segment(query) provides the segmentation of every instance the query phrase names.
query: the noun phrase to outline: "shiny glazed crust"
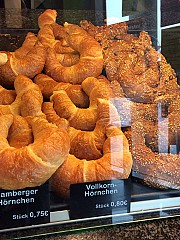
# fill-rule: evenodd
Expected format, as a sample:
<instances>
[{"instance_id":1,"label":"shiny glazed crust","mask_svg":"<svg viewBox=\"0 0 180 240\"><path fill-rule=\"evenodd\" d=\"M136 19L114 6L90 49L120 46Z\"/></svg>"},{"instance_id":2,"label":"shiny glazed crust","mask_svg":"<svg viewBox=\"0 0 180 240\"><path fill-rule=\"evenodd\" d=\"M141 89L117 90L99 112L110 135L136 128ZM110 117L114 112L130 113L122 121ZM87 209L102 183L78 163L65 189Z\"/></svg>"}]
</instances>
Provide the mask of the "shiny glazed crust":
<instances>
[{"instance_id":1,"label":"shiny glazed crust","mask_svg":"<svg viewBox=\"0 0 180 240\"><path fill-rule=\"evenodd\" d=\"M53 106L57 114L62 118L63 118L67 119L70 125L71 126L77 129L84 130L93 130L96 124L97 118L97 104L98 98L106 99L110 99L114 97L109 81L105 78L103 78L97 79L93 77L88 77L82 82L81 86L84 91L89 97L89 99L90 103L88 108L80 108L76 107L74 103L71 100L65 91L61 90L62 91L54 91L53 94L50 99L53 103Z\"/></svg>"},{"instance_id":2,"label":"shiny glazed crust","mask_svg":"<svg viewBox=\"0 0 180 240\"><path fill-rule=\"evenodd\" d=\"M31 116L38 116L45 117L41 110L43 99L42 94L39 88L32 80L27 77L23 75L19 75L15 78L14 85L16 94L16 98L15 99L11 104L7 105L0 105L0 115L7 114L20 115L24 117Z\"/></svg>"},{"instance_id":3,"label":"shiny glazed crust","mask_svg":"<svg viewBox=\"0 0 180 240\"><path fill-rule=\"evenodd\" d=\"M0 105L8 105L12 103L14 101L16 97L16 92L13 90L8 90L4 88L1 86L0 87Z\"/></svg>"},{"instance_id":4,"label":"shiny glazed crust","mask_svg":"<svg viewBox=\"0 0 180 240\"><path fill-rule=\"evenodd\" d=\"M66 91L67 94L72 101L77 107L86 108L89 106L89 98L82 88L81 85L72 85L74 84L60 82L60 83L57 82L50 77L44 74L39 74L35 77L34 81L40 88L43 95L46 99L50 98L50 97L53 93L53 91L57 91L62 90Z\"/></svg>"},{"instance_id":5,"label":"shiny glazed crust","mask_svg":"<svg viewBox=\"0 0 180 240\"><path fill-rule=\"evenodd\" d=\"M28 117L28 123L32 130L34 141L28 145L18 148L10 146L7 139L9 130L13 123L15 124L13 115L2 115L0 118L0 160L1 164L0 173L0 188L7 189L21 189L27 187L33 187L38 186L46 182L55 171L63 162L66 158L68 154L69 150L69 139L67 133L63 130L41 118L33 117ZM16 134L16 141L18 138L18 131L21 131L21 135L20 139L21 141L22 133L23 129L16 129L14 125L13 130L15 136ZM17 133L14 132L17 130Z\"/></svg>"},{"instance_id":6,"label":"shiny glazed crust","mask_svg":"<svg viewBox=\"0 0 180 240\"><path fill-rule=\"evenodd\" d=\"M22 74L30 78L32 78L43 70L46 58L46 51L42 44L38 43L38 40L33 33L28 33L22 46L19 50L17 50L14 52L0 52L0 84L4 87L13 87L13 84L15 79L18 74Z\"/></svg>"},{"instance_id":7,"label":"shiny glazed crust","mask_svg":"<svg viewBox=\"0 0 180 240\"><path fill-rule=\"evenodd\" d=\"M132 165L132 158L131 154L129 150L129 145L127 140L120 127L120 119L116 109L110 102L106 100L100 99L99 102L100 109L99 110L99 117L96 126L95 130L92 132L87 132L69 128L68 131L70 138L71 145L70 152L71 153L65 161L58 169L53 175L51 179L52 188L56 193L62 197L67 198L69 197L69 192L70 184L92 181L98 181L112 179L112 178L125 179L129 177L131 171Z\"/></svg>"},{"instance_id":8,"label":"shiny glazed crust","mask_svg":"<svg viewBox=\"0 0 180 240\"><path fill-rule=\"evenodd\" d=\"M46 74L50 76L55 80L59 82L68 82L74 84L81 84L84 79L90 76L95 77L99 76L101 74L103 67L103 59L102 50L100 46L96 40L87 33L87 32L77 25L65 23L64 26L67 34L65 39L69 46L79 53L80 55L79 61L75 64L69 67L61 65L56 57L56 51L51 48L48 49L47 54L47 60L45 66L45 70Z\"/></svg>"}]
</instances>

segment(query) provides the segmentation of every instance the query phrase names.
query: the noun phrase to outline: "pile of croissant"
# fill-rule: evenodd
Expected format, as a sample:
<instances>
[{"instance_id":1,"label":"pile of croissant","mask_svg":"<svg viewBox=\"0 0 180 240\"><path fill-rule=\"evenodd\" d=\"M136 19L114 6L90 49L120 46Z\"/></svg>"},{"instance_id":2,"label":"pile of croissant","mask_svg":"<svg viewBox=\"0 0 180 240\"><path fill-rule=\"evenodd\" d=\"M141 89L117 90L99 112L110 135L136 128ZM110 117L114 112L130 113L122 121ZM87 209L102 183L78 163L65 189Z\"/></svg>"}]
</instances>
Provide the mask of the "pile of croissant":
<instances>
[{"instance_id":1,"label":"pile of croissant","mask_svg":"<svg viewBox=\"0 0 180 240\"><path fill-rule=\"evenodd\" d=\"M160 130L164 140L167 130L172 139L167 142L168 148L173 144L175 134L179 134L180 127L178 115L179 110L180 89L174 71L162 55L153 48L149 35L143 31L138 38L127 33L128 29L126 23L120 23L107 26L96 26L85 20L81 21L79 25L67 23L61 25L56 22L57 14L55 10L48 9L38 17L39 32L35 35L29 31L21 47L13 52L0 51L0 58L0 160L1 165L0 174L0 189L19 189L27 187L39 186L50 179L52 190L65 199L69 196L70 185L78 183L114 179L127 179L130 175L132 169L143 177L144 181L152 186L178 188L180 187L179 177L180 169L179 153L158 152L158 135ZM169 110L160 117L159 108ZM159 116L163 126L159 129Z\"/></svg>"}]
</instances>

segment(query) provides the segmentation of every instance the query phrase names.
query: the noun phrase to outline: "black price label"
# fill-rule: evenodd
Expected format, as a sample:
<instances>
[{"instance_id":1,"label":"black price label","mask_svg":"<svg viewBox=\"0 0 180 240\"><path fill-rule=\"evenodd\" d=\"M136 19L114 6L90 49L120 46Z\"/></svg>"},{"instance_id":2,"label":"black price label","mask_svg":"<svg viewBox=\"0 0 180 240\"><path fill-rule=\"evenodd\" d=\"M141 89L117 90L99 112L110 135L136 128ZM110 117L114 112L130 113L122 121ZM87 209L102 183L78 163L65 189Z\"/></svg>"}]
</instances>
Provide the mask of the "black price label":
<instances>
[{"instance_id":1,"label":"black price label","mask_svg":"<svg viewBox=\"0 0 180 240\"><path fill-rule=\"evenodd\" d=\"M0 189L0 229L4 229L9 228L26 226L50 222L50 202L49 183L47 182L41 186L32 188L27 188L19 190L6 190Z\"/></svg>"},{"instance_id":2,"label":"black price label","mask_svg":"<svg viewBox=\"0 0 180 240\"><path fill-rule=\"evenodd\" d=\"M74 219L92 217L106 215L112 215L122 213L126 213L130 211L130 206L131 186L131 182L128 178L128 180L112 180L97 182L91 182L76 184L72 184L70 187L70 219Z\"/></svg>"}]
</instances>

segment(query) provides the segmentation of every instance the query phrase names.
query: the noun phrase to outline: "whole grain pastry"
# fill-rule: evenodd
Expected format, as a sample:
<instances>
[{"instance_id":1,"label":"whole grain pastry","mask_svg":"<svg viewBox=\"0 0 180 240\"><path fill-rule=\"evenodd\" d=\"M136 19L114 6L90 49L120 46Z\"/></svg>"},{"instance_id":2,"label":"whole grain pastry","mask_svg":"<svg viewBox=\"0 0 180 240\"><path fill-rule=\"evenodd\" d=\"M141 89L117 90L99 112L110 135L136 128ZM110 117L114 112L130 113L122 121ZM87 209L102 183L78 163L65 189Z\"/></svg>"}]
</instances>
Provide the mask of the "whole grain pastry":
<instances>
[{"instance_id":1,"label":"whole grain pastry","mask_svg":"<svg viewBox=\"0 0 180 240\"><path fill-rule=\"evenodd\" d=\"M146 146L150 148L153 152L162 153L166 153L171 152L174 147L178 149L178 140L180 132L180 122L179 118L180 110L180 98L178 95L175 99L165 103L160 103L162 102L151 104L147 104L137 103L132 105L132 116L131 114L132 119L131 123L133 123L132 127L136 127L136 123L141 123L143 126L144 135Z\"/></svg>"},{"instance_id":2,"label":"whole grain pastry","mask_svg":"<svg viewBox=\"0 0 180 240\"><path fill-rule=\"evenodd\" d=\"M81 86L84 91L89 97L89 99L90 103L88 108L79 108L75 106L75 105L68 96L66 92L62 90L60 91L54 91L54 92L50 99L53 103L53 106L57 114L62 118L63 118L67 119L70 125L71 126L77 129L88 131L93 130L96 124L97 118L97 102L98 98L106 99L110 100L114 96L108 80L104 78L97 79L97 78L92 77L88 77L82 82Z\"/></svg>"},{"instance_id":3,"label":"whole grain pastry","mask_svg":"<svg viewBox=\"0 0 180 240\"><path fill-rule=\"evenodd\" d=\"M43 74L38 74L34 79L34 81L40 88L43 95L48 100L53 93L53 91L64 90L72 101L77 107L86 108L89 106L89 98L82 88L81 85L72 85L74 84L60 82L60 83L57 82L47 75Z\"/></svg>"},{"instance_id":4,"label":"whole grain pastry","mask_svg":"<svg viewBox=\"0 0 180 240\"><path fill-rule=\"evenodd\" d=\"M8 134L12 125L11 133L11 137L16 138L17 141L22 139L23 135L23 131L26 131L25 134L29 135L27 128L20 128L16 129L14 120L15 117L12 115L2 115L0 118L0 160L1 164L0 173L0 188L5 189L13 190L14 189L22 189L26 187L33 187L38 186L46 182L56 170L64 161L68 155L69 151L69 138L67 132L50 123L46 120L41 118L35 117L28 117L28 123L32 130L33 138L33 142L25 146L19 146L17 142L14 146L10 146L8 139ZM21 131L20 139L18 135Z\"/></svg>"},{"instance_id":5,"label":"whole grain pastry","mask_svg":"<svg viewBox=\"0 0 180 240\"><path fill-rule=\"evenodd\" d=\"M177 79L175 73L162 54L161 54L153 48L150 36L145 32L140 33L139 37L127 33L128 27L126 24L114 24L106 26L95 26L86 20L79 22L83 28L101 44L103 51L104 66L107 76L110 81L118 81L123 90L125 97L132 101L146 103L152 103L159 100L160 97L162 101L173 98L178 94L180 89L177 83Z\"/></svg>"},{"instance_id":6,"label":"whole grain pastry","mask_svg":"<svg viewBox=\"0 0 180 240\"><path fill-rule=\"evenodd\" d=\"M42 44L39 43L37 37L32 33L28 33L22 46L18 51L18 49L14 52L9 52L1 51L0 54L0 83L3 87L8 88L12 88L13 86L14 81L17 75L22 74L30 78L32 78L43 70L46 58L46 51ZM31 44L28 43L31 42ZM29 47L26 46L28 45Z\"/></svg>"},{"instance_id":7,"label":"whole grain pastry","mask_svg":"<svg viewBox=\"0 0 180 240\"><path fill-rule=\"evenodd\" d=\"M163 153L153 152L150 148L146 146L145 137L145 133L143 125L141 122L136 122L133 127L132 136L132 149L133 163L133 167L134 175L142 180L146 184L152 187L167 189L167 188L180 189L180 157L179 152L173 153Z\"/></svg>"},{"instance_id":8,"label":"whole grain pastry","mask_svg":"<svg viewBox=\"0 0 180 240\"><path fill-rule=\"evenodd\" d=\"M79 26L74 24L65 23L64 26L67 34L65 40L71 48L78 52L80 56L79 61L75 64L69 67L64 66L60 64L56 56L55 50L51 48L48 49L47 60L45 66L45 73L50 76L56 81L61 82L68 82L74 84L81 84L84 79L91 76L96 77L100 75L102 71L103 67L103 60L102 49L98 42Z\"/></svg>"},{"instance_id":9,"label":"whole grain pastry","mask_svg":"<svg viewBox=\"0 0 180 240\"><path fill-rule=\"evenodd\" d=\"M102 26L96 26L89 21L85 20L81 20L80 22L80 26L85 30L101 44L105 41L109 40L116 39L120 38L120 36L124 35L127 33L128 27L126 22L122 22L113 24L109 24L109 25L106 24Z\"/></svg>"},{"instance_id":10,"label":"whole grain pastry","mask_svg":"<svg viewBox=\"0 0 180 240\"><path fill-rule=\"evenodd\" d=\"M163 101L163 99L170 98L174 98L178 93L180 89L177 83L177 79L174 71L171 67L167 62L164 56L153 48L151 40L149 35L145 32L141 32L138 38L137 37L128 39L128 40L123 38L116 41L108 41L106 48L103 49L104 61L105 68L107 76L110 81L117 80L120 84L123 89L125 96L133 101L137 102L148 103L152 103L161 97Z\"/></svg>"},{"instance_id":11,"label":"whole grain pastry","mask_svg":"<svg viewBox=\"0 0 180 240\"><path fill-rule=\"evenodd\" d=\"M150 104L156 106L156 112L155 110L147 112L147 114L140 111L138 114L138 107L136 116L139 115L139 118L135 119L131 127L132 145L133 167L134 175L142 180L146 184L152 187L167 189L167 188L180 189L180 183L179 179L180 173L180 162L179 147L180 125L180 97L179 95L174 99L168 99L167 101L159 102L155 104Z\"/></svg>"}]
</instances>

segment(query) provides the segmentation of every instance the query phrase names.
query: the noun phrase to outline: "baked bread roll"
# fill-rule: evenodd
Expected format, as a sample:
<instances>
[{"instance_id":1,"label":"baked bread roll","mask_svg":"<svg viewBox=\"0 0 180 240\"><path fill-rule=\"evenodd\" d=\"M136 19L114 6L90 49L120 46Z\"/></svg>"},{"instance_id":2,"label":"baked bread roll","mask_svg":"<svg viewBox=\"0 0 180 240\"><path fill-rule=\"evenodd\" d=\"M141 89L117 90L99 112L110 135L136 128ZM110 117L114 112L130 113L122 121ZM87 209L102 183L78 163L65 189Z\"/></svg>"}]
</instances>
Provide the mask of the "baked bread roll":
<instances>
[{"instance_id":1,"label":"baked bread roll","mask_svg":"<svg viewBox=\"0 0 180 240\"><path fill-rule=\"evenodd\" d=\"M76 107L69 97L65 91L54 91L54 92L50 99L53 102L53 106L57 114L62 118L63 118L67 119L70 125L71 126L77 129L84 130L89 130L89 131L94 129L97 119L97 102L98 98L106 99L110 99L114 96L108 80L104 78L97 79L93 77L88 77L82 82L81 86L84 91L89 97L90 103L89 108L80 108Z\"/></svg>"},{"instance_id":2,"label":"baked bread roll","mask_svg":"<svg viewBox=\"0 0 180 240\"><path fill-rule=\"evenodd\" d=\"M150 148L146 146L145 137L145 133L144 128L142 122L136 122L133 127L132 134L132 149L133 163L133 167L134 175L142 180L146 184L149 186L159 188L168 189L166 188L180 189L180 156L179 152L173 154L171 153L163 153L153 152Z\"/></svg>"},{"instance_id":3,"label":"baked bread roll","mask_svg":"<svg viewBox=\"0 0 180 240\"><path fill-rule=\"evenodd\" d=\"M74 84L81 84L84 79L91 76L96 77L100 75L102 71L103 67L103 59L102 50L100 46L96 40L87 33L87 32L77 25L65 23L64 26L67 33L65 40L71 48L72 48L80 54L80 58L78 62L70 67L66 67L61 65L56 57L56 53L53 49L49 48L48 50L47 59L45 66L45 73L51 77L56 81L61 82L68 82Z\"/></svg>"},{"instance_id":4,"label":"baked bread roll","mask_svg":"<svg viewBox=\"0 0 180 240\"><path fill-rule=\"evenodd\" d=\"M124 34L119 40L113 41L115 40L108 41L105 48L103 48L104 64L107 76L107 78L111 81L117 80L120 84L123 89L125 96L131 100L137 102L148 103L152 103L155 101L159 101L160 96L164 100L167 98L174 98L178 93L180 89L177 83L177 79L174 71L171 67L167 62L164 56L157 51L153 48L150 36L145 32L141 32L139 37L131 37L128 39L124 38Z\"/></svg>"},{"instance_id":5,"label":"baked bread roll","mask_svg":"<svg viewBox=\"0 0 180 240\"><path fill-rule=\"evenodd\" d=\"M122 22L113 24L108 24L101 26L96 26L94 25L90 22L86 20L81 20L80 22L80 26L85 30L101 44L105 41L112 39L118 39L121 35L125 35L127 33L128 27L126 22Z\"/></svg>"},{"instance_id":6,"label":"baked bread roll","mask_svg":"<svg viewBox=\"0 0 180 240\"><path fill-rule=\"evenodd\" d=\"M0 160L1 164L0 173L0 188L9 190L26 188L27 187L33 187L38 186L46 182L67 157L69 152L69 138L67 132L50 123L46 120L41 118L35 117L28 117L28 123L32 129L33 138L33 142L26 146L18 147L18 148L10 146L8 139L8 134L9 130L14 122L14 115L2 115L0 118ZM18 134L19 130L21 131L20 138L23 136L22 133L23 129L18 128L16 133L16 128L17 127L13 126L14 137L18 138ZM11 136L13 134L11 131Z\"/></svg>"},{"instance_id":7,"label":"baked bread roll","mask_svg":"<svg viewBox=\"0 0 180 240\"><path fill-rule=\"evenodd\" d=\"M66 91L67 94L73 103L78 107L83 108L87 108L89 105L89 98L82 88L81 85L74 85L69 83L65 83L61 82L59 83L55 81L50 77L44 74L39 74L35 77L34 81L40 88L43 95L48 100L53 93L53 91L57 91L62 90Z\"/></svg>"},{"instance_id":8,"label":"baked bread roll","mask_svg":"<svg viewBox=\"0 0 180 240\"><path fill-rule=\"evenodd\" d=\"M43 70L46 58L46 51L42 44L38 43L38 40L33 33L28 33L22 46L21 49L14 52L9 52L1 51L0 54L0 84L4 87L8 88L13 87L13 85L15 78L18 74L22 74L30 78L32 78ZM31 44L28 43L31 42L31 41L33 37L33 40ZM35 37L36 41L33 41ZM29 47L26 46L28 45Z\"/></svg>"},{"instance_id":9,"label":"baked bread roll","mask_svg":"<svg viewBox=\"0 0 180 240\"><path fill-rule=\"evenodd\" d=\"M166 102L163 101L163 103L159 102L150 104L134 103L132 105L132 112L131 116L132 118L131 122L134 123L134 127L136 126L136 122L140 122L143 126L144 135L146 146L150 148L154 152L164 153L168 153L173 146L178 148L178 137L180 133L180 121L179 117L180 111L180 97L178 96L174 99L170 99Z\"/></svg>"}]
</instances>

